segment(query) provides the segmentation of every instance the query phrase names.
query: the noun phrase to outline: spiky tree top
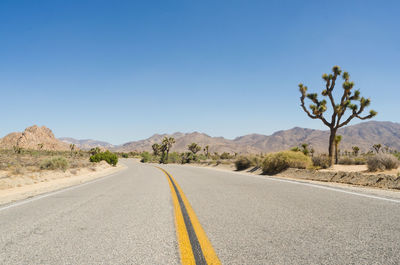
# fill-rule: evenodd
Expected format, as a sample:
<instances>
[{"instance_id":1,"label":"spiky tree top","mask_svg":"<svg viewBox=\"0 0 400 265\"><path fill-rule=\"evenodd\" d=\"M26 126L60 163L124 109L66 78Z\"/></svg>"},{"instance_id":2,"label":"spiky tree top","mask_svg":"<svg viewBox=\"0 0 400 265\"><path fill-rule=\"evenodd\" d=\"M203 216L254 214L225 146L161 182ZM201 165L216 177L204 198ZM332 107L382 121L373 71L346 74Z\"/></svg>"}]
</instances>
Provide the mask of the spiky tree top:
<instances>
[{"instance_id":1,"label":"spiky tree top","mask_svg":"<svg viewBox=\"0 0 400 265\"><path fill-rule=\"evenodd\" d=\"M331 119L329 122L323 115L327 109L327 99L318 100L318 93L307 93L308 88L300 83L299 88L301 95L300 99L302 108L310 118L322 120L324 124L332 129L337 129L346 125L354 118L358 118L362 120L369 119L377 115L377 112L370 110L369 115L361 116L362 112L370 105L370 100L360 96L360 91L358 90L353 91L354 86L354 82L350 81L350 76L348 72L342 72L339 66L334 66L332 70L332 74L323 74L322 77L327 84L321 94L330 101L333 111ZM339 76L343 77L343 95L337 104L332 93ZM306 108L305 101L306 97L313 102L309 105L309 109ZM349 115L345 120L344 117L348 109L349 111Z\"/></svg>"},{"instance_id":2,"label":"spiky tree top","mask_svg":"<svg viewBox=\"0 0 400 265\"><path fill-rule=\"evenodd\" d=\"M188 149L194 154L195 154L201 150L201 148L198 144L194 143L193 143L189 145L188 144Z\"/></svg>"}]
</instances>

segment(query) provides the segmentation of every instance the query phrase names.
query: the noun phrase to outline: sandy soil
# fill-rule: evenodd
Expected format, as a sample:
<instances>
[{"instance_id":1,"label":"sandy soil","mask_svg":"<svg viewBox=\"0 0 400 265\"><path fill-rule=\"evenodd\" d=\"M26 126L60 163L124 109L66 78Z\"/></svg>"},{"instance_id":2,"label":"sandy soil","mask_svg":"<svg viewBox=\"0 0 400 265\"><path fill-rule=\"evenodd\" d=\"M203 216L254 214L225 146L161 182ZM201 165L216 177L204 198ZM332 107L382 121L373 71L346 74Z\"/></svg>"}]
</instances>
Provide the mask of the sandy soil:
<instances>
[{"instance_id":1,"label":"sandy soil","mask_svg":"<svg viewBox=\"0 0 400 265\"><path fill-rule=\"evenodd\" d=\"M400 171L400 167L397 169L385 171L375 172L368 172L368 169L366 165L334 165L333 167L326 169L322 169L318 171L323 172L359 172L369 174L375 174L373 173L380 174L392 175L396 176Z\"/></svg>"},{"instance_id":2,"label":"sandy soil","mask_svg":"<svg viewBox=\"0 0 400 265\"><path fill-rule=\"evenodd\" d=\"M335 188L345 188L355 192L362 192L368 194L400 199L400 191L398 190L388 189L377 187L358 185L347 184L347 183L330 182L299 178L294 175L288 174L283 173L272 176L265 176L269 178L288 179L300 182L323 185L324 186L329 186ZM203 167L215 170L223 171L227 171L234 172L238 174L251 175L255 175L261 177L262 171L261 169L249 169L241 171L236 171L234 165L219 165L189 164L185 164L186 166ZM359 172L363 174L371 174L370 172L366 172L367 168L365 165L338 165L334 167L324 171L327 172ZM375 174L383 174L396 175L399 170L391 170L393 171L378 172Z\"/></svg>"},{"instance_id":3,"label":"sandy soil","mask_svg":"<svg viewBox=\"0 0 400 265\"><path fill-rule=\"evenodd\" d=\"M0 172L0 204L4 204L30 197L40 194L79 184L101 177L117 172L127 167L121 164L115 167L110 166L105 162L103 161L90 168L76 169L67 170L66 172L58 171L44 171L28 173L17 176L7 176L7 172L3 171Z\"/></svg>"}]
</instances>

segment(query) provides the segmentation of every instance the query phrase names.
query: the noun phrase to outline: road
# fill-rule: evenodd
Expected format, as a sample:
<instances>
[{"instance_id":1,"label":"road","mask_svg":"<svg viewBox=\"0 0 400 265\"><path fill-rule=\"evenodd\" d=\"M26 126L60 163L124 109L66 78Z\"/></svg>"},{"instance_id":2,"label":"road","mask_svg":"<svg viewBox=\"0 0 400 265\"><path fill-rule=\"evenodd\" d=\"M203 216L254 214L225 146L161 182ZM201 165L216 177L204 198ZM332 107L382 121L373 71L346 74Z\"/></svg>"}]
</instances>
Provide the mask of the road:
<instances>
[{"instance_id":1,"label":"road","mask_svg":"<svg viewBox=\"0 0 400 265\"><path fill-rule=\"evenodd\" d=\"M183 229L180 233L179 222L174 221L179 217L179 204L184 205L192 224L194 236L201 246L206 262L211 254L203 246L207 240L211 249L223 264L400 264L400 200L363 196L340 190L326 189L294 182L287 182L267 177L249 176L232 172L178 165L163 165L164 172L152 165L126 160L127 170L85 184L4 206L0 206L0 264L181 264L182 248L182 238L190 233ZM179 194L173 193L174 183Z\"/></svg>"}]
</instances>

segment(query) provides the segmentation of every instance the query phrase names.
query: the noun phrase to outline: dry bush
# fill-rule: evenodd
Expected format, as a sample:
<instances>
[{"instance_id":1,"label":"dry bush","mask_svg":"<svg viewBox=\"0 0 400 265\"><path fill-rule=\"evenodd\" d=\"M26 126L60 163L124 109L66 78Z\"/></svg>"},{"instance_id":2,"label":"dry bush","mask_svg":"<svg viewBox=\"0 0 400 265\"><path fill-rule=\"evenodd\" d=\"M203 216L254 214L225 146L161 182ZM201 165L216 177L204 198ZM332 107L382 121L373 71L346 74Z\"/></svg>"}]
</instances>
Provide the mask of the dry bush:
<instances>
[{"instance_id":1,"label":"dry bush","mask_svg":"<svg viewBox=\"0 0 400 265\"><path fill-rule=\"evenodd\" d=\"M237 171L238 170L244 170L251 167L253 164L251 160L247 157L242 157L238 158L234 163Z\"/></svg>"},{"instance_id":2,"label":"dry bush","mask_svg":"<svg viewBox=\"0 0 400 265\"><path fill-rule=\"evenodd\" d=\"M312 161L314 166L320 168L325 169L330 167L331 165L331 159L326 155L317 155L313 157L312 156Z\"/></svg>"},{"instance_id":3,"label":"dry bush","mask_svg":"<svg viewBox=\"0 0 400 265\"><path fill-rule=\"evenodd\" d=\"M354 158L347 156L343 157L341 157L338 162L338 164L345 165L365 165L366 163L366 162L365 158L361 157L354 157Z\"/></svg>"},{"instance_id":4,"label":"dry bush","mask_svg":"<svg viewBox=\"0 0 400 265\"><path fill-rule=\"evenodd\" d=\"M376 155L369 158L367 162L368 170L372 172L379 171L395 169L399 167L399 160L394 156L390 154L388 154L380 153Z\"/></svg>"},{"instance_id":5,"label":"dry bush","mask_svg":"<svg viewBox=\"0 0 400 265\"><path fill-rule=\"evenodd\" d=\"M285 170L289 168L302 168L302 169L310 167L312 165L312 161L310 157L305 155L301 152L287 151L280 152L267 155L263 163L262 169L264 174L276 174Z\"/></svg>"},{"instance_id":6,"label":"dry bush","mask_svg":"<svg viewBox=\"0 0 400 265\"><path fill-rule=\"evenodd\" d=\"M64 171L69 167L69 164L67 160L63 157L56 157L52 158L43 160L40 164L40 169L51 170L60 169Z\"/></svg>"},{"instance_id":7,"label":"dry bush","mask_svg":"<svg viewBox=\"0 0 400 265\"><path fill-rule=\"evenodd\" d=\"M90 166L89 157L89 153L83 151L79 152L79 155L73 155L69 152L62 151L32 150L22 150L21 153L16 153L12 150L0 150L0 170L13 171L9 173L16 174L19 172L36 172L42 169L52 169L52 165L45 165L45 161L49 161L55 158L61 157L66 160L71 168L82 168ZM21 169L15 169L18 165ZM64 166L60 166L62 170Z\"/></svg>"}]
</instances>

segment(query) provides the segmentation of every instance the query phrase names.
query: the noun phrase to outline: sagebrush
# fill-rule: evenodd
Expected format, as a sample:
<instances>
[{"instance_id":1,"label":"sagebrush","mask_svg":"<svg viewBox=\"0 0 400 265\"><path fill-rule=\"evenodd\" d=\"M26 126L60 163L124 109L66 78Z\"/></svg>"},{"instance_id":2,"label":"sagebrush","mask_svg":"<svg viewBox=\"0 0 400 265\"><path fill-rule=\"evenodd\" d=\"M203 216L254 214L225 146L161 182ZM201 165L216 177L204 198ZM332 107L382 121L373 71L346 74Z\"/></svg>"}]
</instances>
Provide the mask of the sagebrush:
<instances>
[{"instance_id":1,"label":"sagebrush","mask_svg":"<svg viewBox=\"0 0 400 265\"><path fill-rule=\"evenodd\" d=\"M331 167L331 158L328 157L330 156L324 155L317 155L313 157L312 156L312 161L314 166L318 168L326 169L330 167Z\"/></svg>"},{"instance_id":2,"label":"sagebrush","mask_svg":"<svg viewBox=\"0 0 400 265\"><path fill-rule=\"evenodd\" d=\"M399 160L394 156L390 154L379 153L369 158L367 161L368 170L372 172L378 171L389 170L395 169L399 167Z\"/></svg>"},{"instance_id":3,"label":"sagebrush","mask_svg":"<svg viewBox=\"0 0 400 265\"><path fill-rule=\"evenodd\" d=\"M303 169L311 167L312 161L310 157L305 155L302 152L286 151L276 153L268 154L265 159L262 166L262 170L264 174L276 174L281 172L289 168L299 168Z\"/></svg>"},{"instance_id":4,"label":"sagebrush","mask_svg":"<svg viewBox=\"0 0 400 265\"><path fill-rule=\"evenodd\" d=\"M41 162L40 165L40 169L49 170L53 170L60 169L64 171L68 170L69 164L66 158L62 157L54 157L52 158L46 159Z\"/></svg>"}]
</instances>

